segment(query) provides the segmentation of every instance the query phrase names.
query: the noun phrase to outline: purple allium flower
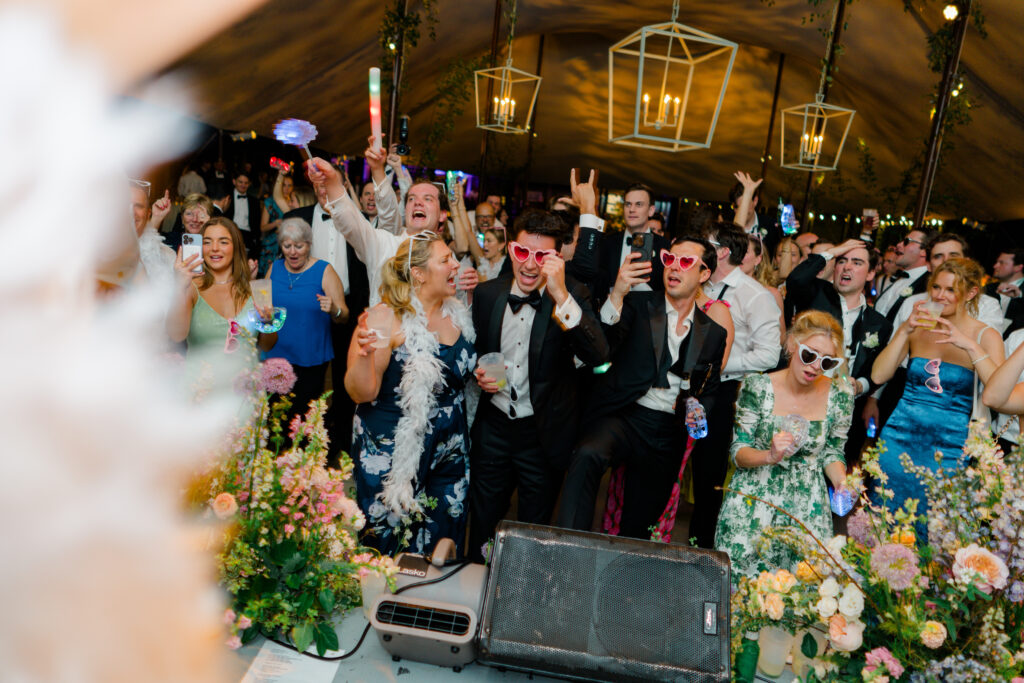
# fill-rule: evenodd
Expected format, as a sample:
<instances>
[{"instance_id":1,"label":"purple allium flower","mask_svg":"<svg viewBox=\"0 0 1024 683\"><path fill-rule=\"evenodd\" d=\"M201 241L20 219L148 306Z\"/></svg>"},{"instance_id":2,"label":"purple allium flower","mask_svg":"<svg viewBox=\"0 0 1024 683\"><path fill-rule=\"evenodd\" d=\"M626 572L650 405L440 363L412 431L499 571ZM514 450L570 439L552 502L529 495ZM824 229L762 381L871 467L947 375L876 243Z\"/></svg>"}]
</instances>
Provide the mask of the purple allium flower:
<instances>
[{"instance_id":1,"label":"purple allium flower","mask_svg":"<svg viewBox=\"0 0 1024 683\"><path fill-rule=\"evenodd\" d=\"M847 530L849 537L871 549L879 543L872 530L870 518L867 512L862 508L849 518L847 524Z\"/></svg>"},{"instance_id":2,"label":"purple allium flower","mask_svg":"<svg viewBox=\"0 0 1024 683\"><path fill-rule=\"evenodd\" d=\"M1014 603L1019 603L1024 602L1024 582L1019 581L1015 581L1010 587L1007 594L1009 600Z\"/></svg>"},{"instance_id":3,"label":"purple allium flower","mask_svg":"<svg viewBox=\"0 0 1024 683\"><path fill-rule=\"evenodd\" d=\"M901 591L910 587L919 573L918 562L918 557L914 551L904 545L890 543L879 546L873 551L870 562L871 568L875 575L887 581L890 587L896 591Z\"/></svg>"},{"instance_id":4,"label":"purple allium flower","mask_svg":"<svg viewBox=\"0 0 1024 683\"><path fill-rule=\"evenodd\" d=\"M290 363L282 358L269 358L262 364L259 382L259 388L265 391L282 395L290 392L296 381L296 377Z\"/></svg>"}]
</instances>

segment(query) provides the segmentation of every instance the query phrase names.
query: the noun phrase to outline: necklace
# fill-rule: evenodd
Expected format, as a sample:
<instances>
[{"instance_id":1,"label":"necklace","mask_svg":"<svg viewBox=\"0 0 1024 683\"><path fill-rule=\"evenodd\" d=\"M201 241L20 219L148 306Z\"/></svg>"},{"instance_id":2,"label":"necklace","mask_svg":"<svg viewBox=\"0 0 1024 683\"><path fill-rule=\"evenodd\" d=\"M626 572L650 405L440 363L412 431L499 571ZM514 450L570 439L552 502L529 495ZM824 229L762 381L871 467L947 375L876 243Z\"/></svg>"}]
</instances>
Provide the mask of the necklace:
<instances>
[{"instance_id":1,"label":"necklace","mask_svg":"<svg viewBox=\"0 0 1024 683\"><path fill-rule=\"evenodd\" d=\"M289 290L292 290L294 285L309 268L305 268L298 273L293 279L292 274L286 267L285 271L289 281Z\"/></svg>"},{"instance_id":2,"label":"necklace","mask_svg":"<svg viewBox=\"0 0 1024 683\"><path fill-rule=\"evenodd\" d=\"M229 279L225 280L221 282L214 280L213 284L216 285L222 285L229 284L231 281L230 277Z\"/></svg>"}]
</instances>

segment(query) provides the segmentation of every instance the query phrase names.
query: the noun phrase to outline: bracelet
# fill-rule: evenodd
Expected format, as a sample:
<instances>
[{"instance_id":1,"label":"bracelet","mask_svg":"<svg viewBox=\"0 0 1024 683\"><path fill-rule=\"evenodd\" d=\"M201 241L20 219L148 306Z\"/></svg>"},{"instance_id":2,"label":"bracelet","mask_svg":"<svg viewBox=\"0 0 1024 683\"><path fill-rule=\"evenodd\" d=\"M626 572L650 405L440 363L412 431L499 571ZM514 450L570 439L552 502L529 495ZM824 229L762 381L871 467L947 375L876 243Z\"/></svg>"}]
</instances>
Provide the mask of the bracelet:
<instances>
[{"instance_id":1,"label":"bracelet","mask_svg":"<svg viewBox=\"0 0 1024 683\"><path fill-rule=\"evenodd\" d=\"M971 360L972 364L972 366L975 366L982 361L989 358L989 354L985 354L977 359L973 359Z\"/></svg>"},{"instance_id":2,"label":"bracelet","mask_svg":"<svg viewBox=\"0 0 1024 683\"><path fill-rule=\"evenodd\" d=\"M338 309L331 316L336 318L341 316L342 310L339 306Z\"/></svg>"}]
</instances>

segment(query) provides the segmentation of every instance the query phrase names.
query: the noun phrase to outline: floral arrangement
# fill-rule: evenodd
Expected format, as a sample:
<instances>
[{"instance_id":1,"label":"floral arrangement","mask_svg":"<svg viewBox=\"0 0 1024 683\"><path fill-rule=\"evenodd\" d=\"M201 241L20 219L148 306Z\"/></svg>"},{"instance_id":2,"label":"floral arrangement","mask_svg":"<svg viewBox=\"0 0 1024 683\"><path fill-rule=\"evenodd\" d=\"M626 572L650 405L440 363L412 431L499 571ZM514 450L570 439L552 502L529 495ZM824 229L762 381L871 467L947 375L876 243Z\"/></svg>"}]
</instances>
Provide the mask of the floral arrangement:
<instances>
[{"instance_id":1,"label":"floral arrangement","mask_svg":"<svg viewBox=\"0 0 1024 683\"><path fill-rule=\"evenodd\" d=\"M287 361L271 358L239 384L255 392L254 412L248 423L229 438L223 450L193 485L190 499L207 514L227 524L217 562L220 582L230 595L230 606L223 617L230 633L227 645L235 649L261 633L284 635L301 652L314 643L319 654L339 647L332 616L361 604L360 578L371 571L390 577L395 571L394 562L358 545L356 534L365 524L362 512L344 490L352 471L352 462L343 453L339 469L327 468L328 439L323 420L326 404L324 397L310 403L308 411L285 423L291 404L286 395L294 385L295 375Z\"/></svg>"},{"instance_id":2,"label":"floral arrangement","mask_svg":"<svg viewBox=\"0 0 1024 683\"><path fill-rule=\"evenodd\" d=\"M909 500L893 513L881 502L894 498L878 462L878 449L867 452L861 468L848 476L847 487L860 493L862 507L848 519L848 535L819 540L797 526L765 529L761 543L786 543L803 559L795 567L740 580L732 598L734 679L752 682L760 647L752 635L772 626L800 636L793 643L795 672L803 682L854 681L932 683L959 681L1024 683L1024 459L1019 451L1003 455L984 423L973 423L962 455L967 466L950 471L916 466L903 454L902 465L924 482L929 512L920 515L918 500ZM863 481L864 472L873 476L875 496L868 498ZM799 655L808 660L807 667L797 667ZM825 635L820 639L813 637L813 630Z\"/></svg>"}]
</instances>

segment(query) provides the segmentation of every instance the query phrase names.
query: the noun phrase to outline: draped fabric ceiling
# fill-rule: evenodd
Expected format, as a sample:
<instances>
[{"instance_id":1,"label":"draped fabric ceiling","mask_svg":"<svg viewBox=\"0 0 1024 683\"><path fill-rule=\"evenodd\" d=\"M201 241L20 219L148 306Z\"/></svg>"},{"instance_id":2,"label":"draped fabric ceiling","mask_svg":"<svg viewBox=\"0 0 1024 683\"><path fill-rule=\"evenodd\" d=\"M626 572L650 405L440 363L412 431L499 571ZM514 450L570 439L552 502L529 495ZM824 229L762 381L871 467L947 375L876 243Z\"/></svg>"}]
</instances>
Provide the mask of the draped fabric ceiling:
<instances>
[{"instance_id":1,"label":"draped fabric ceiling","mask_svg":"<svg viewBox=\"0 0 1024 683\"><path fill-rule=\"evenodd\" d=\"M759 173L780 52L786 54L779 109L813 101L826 44L819 27L802 23L812 9L807 0L776 0L771 6L754 0L724 0L682 3L678 22L739 42L740 46L711 149L676 154L618 146L607 142L608 47L643 25L669 21L670 0L518 0L519 19L513 53L516 67L535 72L542 34L544 38L530 182L566 185L570 167L598 167L603 187L615 188L640 179L664 194L723 200L736 169ZM216 127L271 135L273 124L282 117L307 118L321 129L316 145L337 153L362 154L368 129L366 70L381 63L377 32L384 12L381 0L271 0L236 25L207 41L168 69L188 79L194 99L193 116ZM894 186L923 145L929 130L930 95L940 76L928 69L926 36L942 23L942 3L915 1L908 12L899 0L858 0L847 5L842 57L827 101L858 110L840 166L841 182L829 176L814 193L820 210L859 213L862 206L878 206L884 213L911 213L915 187L889 206L862 179L857 141L862 139L873 155L879 187ZM1016 44L1024 29L1021 0L982 0L988 38L969 28L962 58L966 93L974 98L973 121L947 139L929 215L944 218L967 216L983 221L1024 217L1024 87L1024 55ZM488 0L437 0L440 20L434 42L425 33L406 59L407 84L399 110L412 116L411 139L414 151L430 125L439 77L452 60L488 54L495 6ZM475 172L479 168L482 132L476 129L471 98L451 140L439 149L438 166ZM776 118L766 195L787 194L800 206L806 175L778 168L779 126ZM489 170L524 165L527 145L526 136L492 135ZM690 104L711 107L711 95Z\"/></svg>"}]
</instances>

